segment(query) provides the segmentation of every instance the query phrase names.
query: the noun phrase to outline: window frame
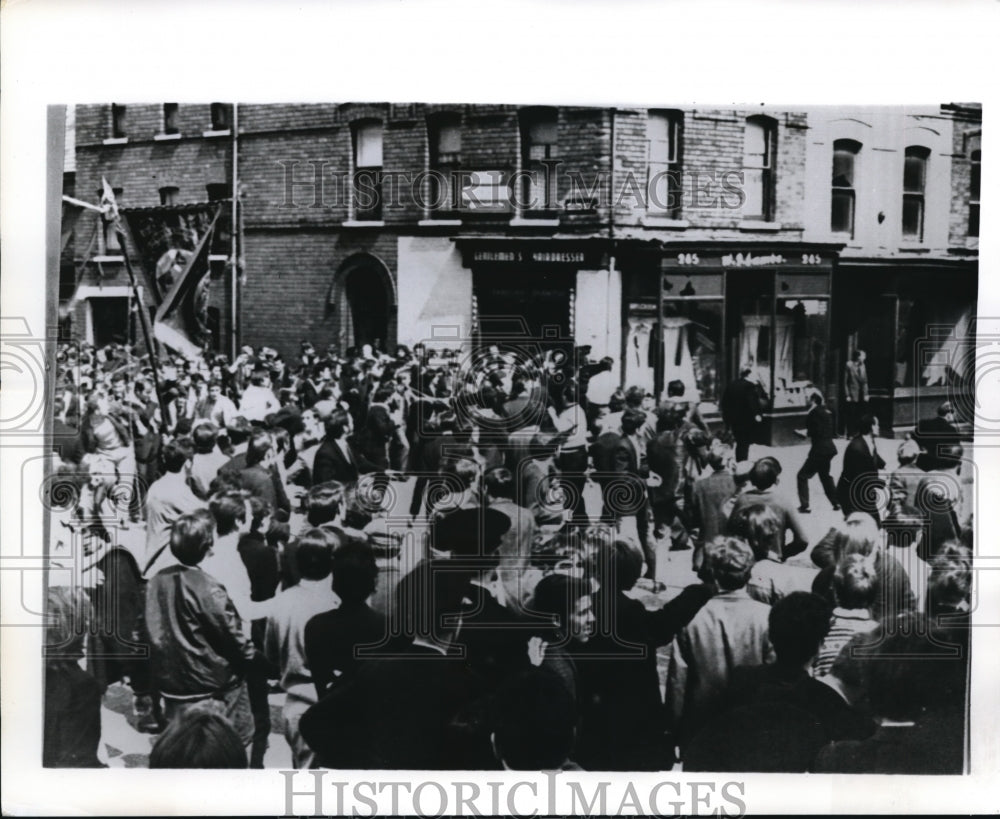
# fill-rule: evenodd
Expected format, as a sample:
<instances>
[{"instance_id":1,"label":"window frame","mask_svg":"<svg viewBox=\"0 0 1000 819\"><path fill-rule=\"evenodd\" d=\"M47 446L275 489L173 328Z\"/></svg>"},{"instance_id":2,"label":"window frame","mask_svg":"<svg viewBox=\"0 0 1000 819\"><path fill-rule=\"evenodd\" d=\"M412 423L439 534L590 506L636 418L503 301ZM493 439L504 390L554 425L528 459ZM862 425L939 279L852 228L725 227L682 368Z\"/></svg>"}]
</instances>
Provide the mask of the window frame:
<instances>
[{"instance_id":1,"label":"window frame","mask_svg":"<svg viewBox=\"0 0 1000 819\"><path fill-rule=\"evenodd\" d=\"M676 109L653 109L648 112L646 141L647 145L647 194L646 211L648 216L678 220L682 218L683 211L682 190L684 112ZM667 150L665 158L653 156L653 141L650 135L651 130L650 126L654 118L666 120L667 138ZM667 201L662 203L654 203L653 190L653 178L662 171L666 174L667 186Z\"/></svg>"},{"instance_id":2,"label":"window frame","mask_svg":"<svg viewBox=\"0 0 1000 819\"><path fill-rule=\"evenodd\" d=\"M926 210L926 193L929 163L931 151L928 147L920 145L909 145L904 149L901 212L901 236L903 241L920 244L924 242ZM910 159L918 159L922 161L921 171L920 190L911 190L907 188L907 177L908 173L907 164ZM907 232L907 203L918 205L917 230L913 233Z\"/></svg>"},{"instance_id":3,"label":"window frame","mask_svg":"<svg viewBox=\"0 0 1000 819\"><path fill-rule=\"evenodd\" d=\"M352 164L352 190L350 202L350 218L355 221L368 222L380 222L383 217L383 204L382 173L384 165L384 124L382 120L374 118L364 118L352 122L350 129L352 144L351 160ZM359 151L361 147L362 130L374 126L378 127L380 165L359 165ZM359 183L363 177L370 177L375 201L371 206L364 208L358 207Z\"/></svg>"},{"instance_id":4,"label":"window frame","mask_svg":"<svg viewBox=\"0 0 1000 819\"><path fill-rule=\"evenodd\" d=\"M559 109L552 107L534 107L521 109L519 113L520 149L520 191L521 199L518 210L527 214L538 214L548 216L558 209L558 192L556 188L556 174L550 174L550 165L558 158ZM532 130L544 124L551 124L556 135L552 142L543 142L532 137ZM534 173L542 173L543 182L536 184L543 194L541 202L532 203L532 195L536 187ZM544 147L544 157L532 157L532 148Z\"/></svg>"},{"instance_id":5,"label":"window frame","mask_svg":"<svg viewBox=\"0 0 1000 819\"><path fill-rule=\"evenodd\" d=\"M462 208L462 156L463 118L459 112L440 112L427 117L429 187L427 205L427 212L432 215L452 215ZM459 150L450 152L441 152L440 147L442 131L447 128L457 129ZM440 187L442 175L448 188L447 197L442 196Z\"/></svg>"},{"instance_id":6,"label":"window frame","mask_svg":"<svg viewBox=\"0 0 1000 819\"><path fill-rule=\"evenodd\" d=\"M232 127L233 116L232 103L214 102L210 104L210 126L209 130L212 132L223 132L230 131Z\"/></svg>"},{"instance_id":7,"label":"window frame","mask_svg":"<svg viewBox=\"0 0 1000 819\"><path fill-rule=\"evenodd\" d=\"M163 120L161 133L165 135L180 135L180 130L178 122L179 114L179 103L163 103L162 110L162 116Z\"/></svg>"},{"instance_id":8,"label":"window frame","mask_svg":"<svg viewBox=\"0 0 1000 819\"><path fill-rule=\"evenodd\" d=\"M832 145L831 168L831 203L830 222L831 232L837 234L848 234L852 240L855 235L857 204L857 175L858 159L863 146L857 140L846 138L834 140ZM839 228L834 222L835 209L834 204L835 198L838 194L845 195L850 203L850 215L847 229ZM837 184L838 178L836 174L838 153L851 156L850 179L847 185Z\"/></svg>"},{"instance_id":9,"label":"window frame","mask_svg":"<svg viewBox=\"0 0 1000 819\"><path fill-rule=\"evenodd\" d=\"M776 178L778 123L773 117L762 115L755 115L746 118L744 130L744 142L743 165L744 172L748 170L761 171L761 212L757 214L743 214L743 220L769 222L774 221L776 210ZM750 164L751 156L747 154L747 137L752 126L761 128L764 138L764 149L760 165ZM744 174L744 185L747 178Z\"/></svg>"},{"instance_id":10,"label":"window frame","mask_svg":"<svg viewBox=\"0 0 1000 819\"><path fill-rule=\"evenodd\" d=\"M977 146L970 151L970 173L969 196L969 207L967 229L967 235L971 238L978 238L980 234L980 209L981 187L981 147L978 147L978 139Z\"/></svg>"},{"instance_id":11,"label":"window frame","mask_svg":"<svg viewBox=\"0 0 1000 819\"><path fill-rule=\"evenodd\" d=\"M128 134L127 121L127 106L122 104L112 103L111 108L111 125L112 139L127 139Z\"/></svg>"}]
</instances>

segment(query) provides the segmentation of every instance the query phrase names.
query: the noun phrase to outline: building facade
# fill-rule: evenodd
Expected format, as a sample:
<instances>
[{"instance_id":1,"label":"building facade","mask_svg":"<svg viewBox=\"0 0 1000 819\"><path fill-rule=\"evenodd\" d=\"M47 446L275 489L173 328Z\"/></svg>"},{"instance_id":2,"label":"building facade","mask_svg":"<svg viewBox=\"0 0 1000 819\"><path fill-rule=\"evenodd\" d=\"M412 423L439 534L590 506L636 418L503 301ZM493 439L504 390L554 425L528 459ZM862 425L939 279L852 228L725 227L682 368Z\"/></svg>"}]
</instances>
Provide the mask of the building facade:
<instances>
[{"instance_id":1,"label":"building facade","mask_svg":"<svg viewBox=\"0 0 1000 819\"><path fill-rule=\"evenodd\" d=\"M461 349L493 344L531 350L591 347L591 357L613 356L615 382L660 392L677 380L714 420L723 390L743 367L753 370L767 398L767 440L789 441L804 424L807 394L816 387L838 403L844 363L855 348L868 351L873 406L887 428L904 429L968 375L954 364L976 307L980 112L973 106L875 110L540 107L412 104L194 105L78 105L75 120L75 170L68 180L80 199L109 179L124 207L153 207L211 200L238 201L239 216L213 247L211 302L215 346L227 352L242 343L267 344L292 357L303 339L344 352L368 344L388 350L418 342ZM96 214L91 236L82 222L67 257L63 295L77 332L97 342L134 333L120 248L110 246Z\"/></svg>"}]
</instances>

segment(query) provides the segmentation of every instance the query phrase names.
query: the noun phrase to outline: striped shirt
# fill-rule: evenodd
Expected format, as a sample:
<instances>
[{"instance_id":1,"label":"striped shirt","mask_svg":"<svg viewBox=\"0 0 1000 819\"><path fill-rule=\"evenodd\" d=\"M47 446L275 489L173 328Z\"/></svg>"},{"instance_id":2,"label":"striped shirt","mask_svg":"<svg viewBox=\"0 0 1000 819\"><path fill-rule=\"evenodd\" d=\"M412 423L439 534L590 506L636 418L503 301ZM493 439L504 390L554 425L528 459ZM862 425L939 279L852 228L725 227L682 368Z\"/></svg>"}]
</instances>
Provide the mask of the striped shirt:
<instances>
[{"instance_id":1,"label":"striped shirt","mask_svg":"<svg viewBox=\"0 0 1000 819\"><path fill-rule=\"evenodd\" d=\"M868 609L847 609L836 607L833 611L830 630L825 639L813 664L813 676L818 677L828 674L843 647L857 635L869 633L878 628L878 622L873 619Z\"/></svg>"}]
</instances>

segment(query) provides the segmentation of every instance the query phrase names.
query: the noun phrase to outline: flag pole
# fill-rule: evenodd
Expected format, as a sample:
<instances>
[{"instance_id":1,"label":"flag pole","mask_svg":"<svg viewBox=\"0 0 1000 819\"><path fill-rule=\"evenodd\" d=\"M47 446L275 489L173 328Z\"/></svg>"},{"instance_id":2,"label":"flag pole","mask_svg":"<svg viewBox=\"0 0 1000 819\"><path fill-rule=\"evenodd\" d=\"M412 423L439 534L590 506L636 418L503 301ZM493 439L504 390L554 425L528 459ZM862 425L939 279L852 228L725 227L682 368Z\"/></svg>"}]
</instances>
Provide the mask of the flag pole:
<instances>
[{"instance_id":1,"label":"flag pole","mask_svg":"<svg viewBox=\"0 0 1000 819\"><path fill-rule=\"evenodd\" d=\"M113 222L113 228L119 235L123 250L123 258L130 282L132 292L137 304L140 323L142 330L144 341L149 352L150 365L152 370L154 386L161 412L162 422L165 426L169 421L169 415L167 405L162 390L159 377L156 352L153 343L147 315L139 292L136 278L129 259L125 233L120 221Z\"/></svg>"}]
</instances>

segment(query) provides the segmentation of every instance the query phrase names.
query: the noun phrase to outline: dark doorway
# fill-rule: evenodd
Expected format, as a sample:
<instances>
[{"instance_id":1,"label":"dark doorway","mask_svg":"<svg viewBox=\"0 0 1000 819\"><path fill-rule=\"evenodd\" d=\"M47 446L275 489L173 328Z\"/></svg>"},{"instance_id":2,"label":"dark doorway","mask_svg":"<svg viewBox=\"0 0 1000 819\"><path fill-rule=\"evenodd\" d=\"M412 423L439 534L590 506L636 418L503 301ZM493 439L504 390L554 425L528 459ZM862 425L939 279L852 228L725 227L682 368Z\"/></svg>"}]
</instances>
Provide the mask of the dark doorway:
<instances>
[{"instance_id":1,"label":"dark doorway","mask_svg":"<svg viewBox=\"0 0 1000 819\"><path fill-rule=\"evenodd\" d=\"M130 299L126 297L91 297L89 300L92 318L93 342L97 347L114 343L124 344L129 343L129 307Z\"/></svg>"},{"instance_id":2,"label":"dark doorway","mask_svg":"<svg viewBox=\"0 0 1000 819\"><path fill-rule=\"evenodd\" d=\"M385 285L378 270L368 266L362 266L349 271L345 283L345 293L350 309L350 317L354 335L347 334L357 348L367 343L373 347L385 351L388 343L389 301Z\"/></svg>"},{"instance_id":3,"label":"dark doorway","mask_svg":"<svg viewBox=\"0 0 1000 819\"><path fill-rule=\"evenodd\" d=\"M502 269L477 272L473 278L478 311L480 335L486 343L493 336L513 337L538 343L543 347L573 347L570 332L570 294L575 282L575 274L571 272Z\"/></svg>"}]
</instances>

